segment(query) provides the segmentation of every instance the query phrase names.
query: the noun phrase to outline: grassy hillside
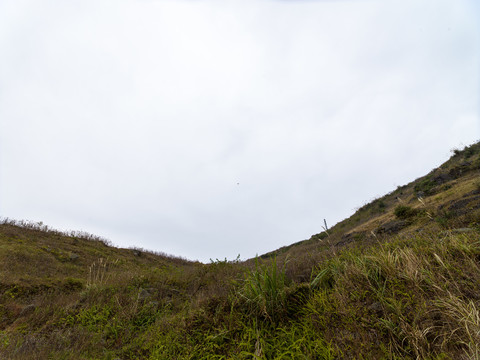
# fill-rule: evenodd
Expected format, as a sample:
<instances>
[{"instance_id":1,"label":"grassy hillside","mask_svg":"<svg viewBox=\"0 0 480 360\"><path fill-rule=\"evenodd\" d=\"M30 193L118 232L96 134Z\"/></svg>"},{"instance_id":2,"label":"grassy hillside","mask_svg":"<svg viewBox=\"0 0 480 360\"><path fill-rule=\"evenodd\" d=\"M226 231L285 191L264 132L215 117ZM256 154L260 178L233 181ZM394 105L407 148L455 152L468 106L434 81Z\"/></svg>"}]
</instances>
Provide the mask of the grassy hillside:
<instances>
[{"instance_id":1,"label":"grassy hillside","mask_svg":"<svg viewBox=\"0 0 480 360\"><path fill-rule=\"evenodd\" d=\"M388 359L480 359L480 142L462 150L456 150L450 160L427 175L363 206L351 217L309 239L247 261L215 261L207 265L138 249L120 249L110 246L105 240L81 233L60 233L41 225L4 220L0 225L0 359Z\"/></svg>"}]
</instances>

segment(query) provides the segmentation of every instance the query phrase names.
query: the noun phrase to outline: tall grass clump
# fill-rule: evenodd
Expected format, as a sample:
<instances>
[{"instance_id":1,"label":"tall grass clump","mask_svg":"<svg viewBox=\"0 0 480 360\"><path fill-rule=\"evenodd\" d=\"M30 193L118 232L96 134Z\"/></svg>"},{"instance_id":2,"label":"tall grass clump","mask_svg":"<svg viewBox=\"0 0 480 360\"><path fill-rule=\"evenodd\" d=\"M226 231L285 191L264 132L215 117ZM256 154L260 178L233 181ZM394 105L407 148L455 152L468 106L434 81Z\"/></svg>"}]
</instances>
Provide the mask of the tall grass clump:
<instances>
[{"instance_id":1,"label":"tall grass clump","mask_svg":"<svg viewBox=\"0 0 480 360\"><path fill-rule=\"evenodd\" d=\"M281 268L278 267L276 257L274 257L270 263L262 264L256 259L255 264L255 268L249 272L244 282L243 288L240 291L241 297L245 299L252 313L257 316L267 319L273 322L280 320L284 316L286 309L286 286L287 288L285 273L286 261Z\"/></svg>"},{"instance_id":2,"label":"tall grass clump","mask_svg":"<svg viewBox=\"0 0 480 360\"><path fill-rule=\"evenodd\" d=\"M465 354L468 359L480 359L480 313L478 307L473 300L466 301L449 293L449 296L436 301L435 304L442 313L445 314L451 329L451 336L455 338L458 344L465 346Z\"/></svg>"},{"instance_id":3,"label":"tall grass clump","mask_svg":"<svg viewBox=\"0 0 480 360\"><path fill-rule=\"evenodd\" d=\"M117 262L108 263L108 261L102 258L95 261L90 265L88 273L86 287L88 288L92 288L106 284L106 283L109 278L108 270L110 266L115 264Z\"/></svg>"},{"instance_id":4,"label":"tall grass clump","mask_svg":"<svg viewBox=\"0 0 480 360\"><path fill-rule=\"evenodd\" d=\"M480 242L476 232L465 235L451 234L426 233L419 235L411 235L394 239L371 248L358 251L354 249L346 251L335 259L322 265L310 285L313 292L304 308L304 318L309 318L319 333L323 333L327 342L331 342L345 358L452 359L480 359L480 305L478 291L480 280Z\"/></svg>"}]
</instances>

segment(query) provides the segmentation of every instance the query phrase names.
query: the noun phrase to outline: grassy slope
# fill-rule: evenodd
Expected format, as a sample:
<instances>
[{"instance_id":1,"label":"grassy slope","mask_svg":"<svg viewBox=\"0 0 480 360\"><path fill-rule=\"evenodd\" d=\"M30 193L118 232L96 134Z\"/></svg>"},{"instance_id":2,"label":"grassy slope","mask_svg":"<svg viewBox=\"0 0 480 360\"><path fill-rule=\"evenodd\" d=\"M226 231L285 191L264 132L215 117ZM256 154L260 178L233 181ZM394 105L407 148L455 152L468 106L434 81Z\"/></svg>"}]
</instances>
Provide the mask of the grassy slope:
<instances>
[{"instance_id":1,"label":"grassy slope","mask_svg":"<svg viewBox=\"0 0 480 360\"><path fill-rule=\"evenodd\" d=\"M351 217L312 238L243 263L218 261L205 265L150 252L110 247L104 240L82 234L62 234L37 224L19 224L7 221L0 225L0 359L15 359L332 359L336 358L439 359L480 358L480 232L480 143L458 152L446 163L426 176L362 207Z\"/></svg>"}]
</instances>

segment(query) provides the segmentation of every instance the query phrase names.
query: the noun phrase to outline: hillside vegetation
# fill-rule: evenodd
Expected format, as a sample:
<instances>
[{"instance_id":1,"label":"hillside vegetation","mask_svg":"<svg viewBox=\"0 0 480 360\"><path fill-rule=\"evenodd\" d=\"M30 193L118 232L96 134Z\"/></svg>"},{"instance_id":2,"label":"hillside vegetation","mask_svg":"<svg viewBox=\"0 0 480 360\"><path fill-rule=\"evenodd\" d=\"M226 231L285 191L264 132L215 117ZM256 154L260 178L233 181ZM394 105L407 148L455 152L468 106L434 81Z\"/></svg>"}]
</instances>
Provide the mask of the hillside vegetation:
<instances>
[{"instance_id":1,"label":"hillside vegetation","mask_svg":"<svg viewBox=\"0 0 480 360\"><path fill-rule=\"evenodd\" d=\"M336 359L480 359L480 142L461 150L456 150L448 161L425 176L361 207L353 216L308 239L247 261L218 260L203 264L140 249L121 249L110 246L106 240L83 233L60 233L41 224L21 222L5 219L0 223L0 359Z\"/></svg>"}]
</instances>

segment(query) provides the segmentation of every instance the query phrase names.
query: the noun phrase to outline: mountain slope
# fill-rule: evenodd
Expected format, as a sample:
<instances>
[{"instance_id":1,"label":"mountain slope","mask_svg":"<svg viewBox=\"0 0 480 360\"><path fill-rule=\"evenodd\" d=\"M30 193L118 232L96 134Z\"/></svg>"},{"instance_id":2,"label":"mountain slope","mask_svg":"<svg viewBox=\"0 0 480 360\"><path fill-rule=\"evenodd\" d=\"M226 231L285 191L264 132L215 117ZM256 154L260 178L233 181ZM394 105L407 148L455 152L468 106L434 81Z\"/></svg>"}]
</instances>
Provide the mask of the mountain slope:
<instances>
[{"instance_id":1,"label":"mountain slope","mask_svg":"<svg viewBox=\"0 0 480 360\"><path fill-rule=\"evenodd\" d=\"M65 234L49 229L43 225L4 220L0 227L0 359L7 359L374 359L475 359L480 357L480 230L480 142L462 150L455 151L451 159L425 176L363 206L353 216L306 240L247 261L219 261L203 264L138 249L120 249L110 246L105 240L86 234Z\"/></svg>"},{"instance_id":2,"label":"mountain slope","mask_svg":"<svg viewBox=\"0 0 480 360\"><path fill-rule=\"evenodd\" d=\"M274 256L280 257L301 258L300 262L310 261L304 257L308 254L321 254L323 249L327 246L338 248L348 245L356 245L369 244L381 238L413 233L426 229L437 231L473 226L477 226L480 218L480 143L476 143L462 150L454 150L451 158L439 167L434 169L428 174L383 196L368 203L360 208L350 217L337 224L330 229L314 235L309 239L284 247L272 252L262 255L263 259ZM401 214L402 209L406 214Z\"/></svg>"}]
</instances>

